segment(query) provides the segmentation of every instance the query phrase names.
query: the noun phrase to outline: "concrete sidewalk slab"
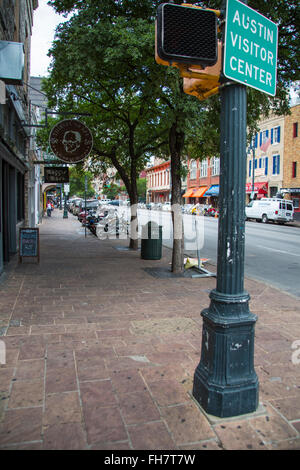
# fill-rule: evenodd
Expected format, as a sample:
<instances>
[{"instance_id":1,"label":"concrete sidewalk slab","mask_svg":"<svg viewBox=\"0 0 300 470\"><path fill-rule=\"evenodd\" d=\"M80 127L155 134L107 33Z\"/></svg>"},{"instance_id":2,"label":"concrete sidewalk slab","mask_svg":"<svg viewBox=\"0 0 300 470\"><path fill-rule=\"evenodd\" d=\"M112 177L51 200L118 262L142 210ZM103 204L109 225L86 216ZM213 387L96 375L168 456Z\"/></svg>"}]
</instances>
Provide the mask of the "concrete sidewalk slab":
<instances>
[{"instance_id":1,"label":"concrete sidewalk slab","mask_svg":"<svg viewBox=\"0 0 300 470\"><path fill-rule=\"evenodd\" d=\"M267 285L246 279L245 288L251 294L250 310L257 315L255 353L255 366L260 382L260 404L264 412L228 420L211 420L199 407L191 395L194 371L200 359L202 323L201 310L209 305L209 292L215 285L215 278L160 278L152 276L146 268L163 268L170 265L171 251L163 249L163 257L160 261L142 260L139 252L117 249L128 245L127 240L99 240L88 232L85 239L84 230L73 216L63 219L63 212L56 209L51 218L44 219L40 227L40 263L18 263L17 257L12 261L0 284L0 330L6 350L6 363L0 366L0 449L74 449L137 450L300 449L300 307L297 299Z\"/></svg>"}]
</instances>

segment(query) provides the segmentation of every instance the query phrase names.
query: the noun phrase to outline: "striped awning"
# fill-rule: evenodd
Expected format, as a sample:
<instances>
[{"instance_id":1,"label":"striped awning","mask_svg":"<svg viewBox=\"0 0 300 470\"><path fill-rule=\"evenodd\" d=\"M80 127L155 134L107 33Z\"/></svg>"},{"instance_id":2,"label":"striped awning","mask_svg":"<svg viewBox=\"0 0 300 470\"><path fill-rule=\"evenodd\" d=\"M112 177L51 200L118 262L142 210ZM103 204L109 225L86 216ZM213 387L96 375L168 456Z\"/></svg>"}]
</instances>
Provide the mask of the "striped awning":
<instances>
[{"instance_id":1,"label":"striped awning","mask_svg":"<svg viewBox=\"0 0 300 470\"><path fill-rule=\"evenodd\" d=\"M193 197L193 193L195 188L190 188L192 189L188 189L184 195L181 197Z\"/></svg>"},{"instance_id":2,"label":"striped awning","mask_svg":"<svg viewBox=\"0 0 300 470\"><path fill-rule=\"evenodd\" d=\"M194 192L192 197L200 197L198 198L202 197L207 190L208 189L207 186L201 186L201 187L196 189Z\"/></svg>"}]
</instances>

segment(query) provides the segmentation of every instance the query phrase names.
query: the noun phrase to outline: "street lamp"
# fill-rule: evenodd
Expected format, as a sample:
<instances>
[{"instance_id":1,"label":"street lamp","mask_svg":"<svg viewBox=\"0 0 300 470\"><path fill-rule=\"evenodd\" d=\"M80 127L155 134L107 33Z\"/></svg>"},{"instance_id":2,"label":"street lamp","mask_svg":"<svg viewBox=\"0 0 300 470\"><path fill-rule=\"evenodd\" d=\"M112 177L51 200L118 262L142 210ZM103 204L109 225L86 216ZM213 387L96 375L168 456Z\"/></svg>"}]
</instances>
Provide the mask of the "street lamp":
<instances>
[{"instance_id":1,"label":"street lamp","mask_svg":"<svg viewBox=\"0 0 300 470\"><path fill-rule=\"evenodd\" d=\"M254 194L255 176L255 146L254 139L252 136L251 139L250 144L247 151L248 155L250 155L252 150L252 185L250 199L254 199L255 193Z\"/></svg>"},{"instance_id":2,"label":"street lamp","mask_svg":"<svg viewBox=\"0 0 300 470\"><path fill-rule=\"evenodd\" d=\"M69 194L69 184L64 184L64 209L63 218L68 218L68 214L67 207L66 203L68 194Z\"/></svg>"}]
</instances>

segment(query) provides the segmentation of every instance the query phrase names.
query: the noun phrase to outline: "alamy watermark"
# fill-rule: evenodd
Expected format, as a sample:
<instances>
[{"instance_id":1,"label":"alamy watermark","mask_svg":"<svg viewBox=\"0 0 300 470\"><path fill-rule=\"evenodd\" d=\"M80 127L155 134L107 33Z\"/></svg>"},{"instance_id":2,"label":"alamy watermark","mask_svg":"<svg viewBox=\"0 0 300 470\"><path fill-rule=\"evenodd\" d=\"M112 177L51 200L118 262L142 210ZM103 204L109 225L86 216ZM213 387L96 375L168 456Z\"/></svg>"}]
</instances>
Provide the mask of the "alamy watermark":
<instances>
[{"instance_id":1,"label":"alamy watermark","mask_svg":"<svg viewBox=\"0 0 300 470\"><path fill-rule=\"evenodd\" d=\"M6 346L4 341L0 340L0 365L5 365L6 363Z\"/></svg>"},{"instance_id":2,"label":"alamy watermark","mask_svg":"<svg viewBox=\"0 0 300 470\"><path fill-rule=\"evenodd\" d=\"M291 348L296 350L292 353L291 361L292 360L293 365L299 365L300 363L300 340L295 340L292 344Z\"/></svg>"},{"instance_id":3,"label":"alamy watermark","mask_svg":"<svg viewBox=\"0 0 300 470\"><path fill-rule=\"evenodd\" d=\"M108 210L106 215L100 219L97 225L96 231L98 238L103 239L117 239L115 238L125 239L129 238L134 239L159 239L160 235L159 226L162 226L162 238L165 240L180 239L184 236L185 249L190 251L202 248L204 244L204 216L194 216L183 221L184 216L181 205L177 204L172 204L169 212L148 210L146 213L138 213L138 205L131 205L126 212L123 207ZM151 222L151 227L149 231L146 227L148 222ZM170 217L165 217L168 213Z\"/></svg>"}]
</instances>

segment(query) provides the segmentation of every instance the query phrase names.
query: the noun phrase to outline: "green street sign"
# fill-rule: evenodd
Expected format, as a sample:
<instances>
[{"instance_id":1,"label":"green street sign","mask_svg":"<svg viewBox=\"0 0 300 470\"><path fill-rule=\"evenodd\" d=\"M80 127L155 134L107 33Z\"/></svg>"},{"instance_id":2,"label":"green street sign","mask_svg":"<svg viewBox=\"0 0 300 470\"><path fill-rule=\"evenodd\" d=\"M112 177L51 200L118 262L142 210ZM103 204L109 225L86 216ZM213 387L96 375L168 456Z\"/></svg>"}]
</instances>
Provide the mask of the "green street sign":
<instances>
[{"instance_id":1,"label":"green street sign","mask_svg":"<svg viewBox=\"0 0 300 470\"><path fill-rule=\"evenodd\" d=\"M228 78L266 93L275 97L276 92L277 70L277 57L278 29L277 25L256 11L237 0L227 0L223 73Z\"/></svg>"}]
</instances>

